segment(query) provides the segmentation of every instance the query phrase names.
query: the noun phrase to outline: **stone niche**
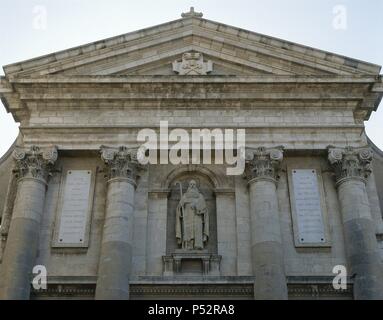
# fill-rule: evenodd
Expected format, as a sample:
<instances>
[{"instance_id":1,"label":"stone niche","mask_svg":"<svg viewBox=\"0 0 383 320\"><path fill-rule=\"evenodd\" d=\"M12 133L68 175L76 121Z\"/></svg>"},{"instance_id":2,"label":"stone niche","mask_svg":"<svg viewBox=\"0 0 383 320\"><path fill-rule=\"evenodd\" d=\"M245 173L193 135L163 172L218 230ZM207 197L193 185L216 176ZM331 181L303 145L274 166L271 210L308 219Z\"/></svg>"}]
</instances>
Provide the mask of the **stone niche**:
<instances>
[{"instance_id":1,"label":"stone niche","mask_svg":"<svg viewBox=\"0 0 383 320\"><path fill-rule=\"evenodd\" d=\"M204 275L219 276L220 272L220 262L221 258L217 253L217 228L216 205L216 199L214 191L214 187L208 177L195 172L189 172L174 179L169 187L169 192L167 212L167 227L166 256L163 256L163 264L164 276L175 276L180 275L195 276ZM197 184L197 188L204 197L208 211L209 219L209 237L203 249L184 249L177 243L176 234L176 210L181 198L180 189L180 183L182 186L182 194L186 194L190 180L194 180Z\"/></svg>"}]
</instances>

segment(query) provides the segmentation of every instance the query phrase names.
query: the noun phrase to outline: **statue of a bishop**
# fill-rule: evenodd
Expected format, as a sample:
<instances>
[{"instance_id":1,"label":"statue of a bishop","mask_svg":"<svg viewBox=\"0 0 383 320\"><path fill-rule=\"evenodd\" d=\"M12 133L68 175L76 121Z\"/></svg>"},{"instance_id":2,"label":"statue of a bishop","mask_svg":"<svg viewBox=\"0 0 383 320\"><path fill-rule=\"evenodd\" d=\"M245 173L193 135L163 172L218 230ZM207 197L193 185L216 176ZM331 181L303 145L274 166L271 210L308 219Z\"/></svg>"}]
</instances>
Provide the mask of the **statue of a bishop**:
<instances>
[{"instance_id":1,"label":"statue of a bishop","mask_svg":"<svg viewBox=\"0 0 383 320\"><path fill-rule=\"evenodd\" d=\"M202 250L208 241L209 235L209 218L208 211L204 197L199 191L195 180L191 180L186 193L182 195L176 210L176 234L177 242L184 250Z\"/></svg>"}]
</instances>

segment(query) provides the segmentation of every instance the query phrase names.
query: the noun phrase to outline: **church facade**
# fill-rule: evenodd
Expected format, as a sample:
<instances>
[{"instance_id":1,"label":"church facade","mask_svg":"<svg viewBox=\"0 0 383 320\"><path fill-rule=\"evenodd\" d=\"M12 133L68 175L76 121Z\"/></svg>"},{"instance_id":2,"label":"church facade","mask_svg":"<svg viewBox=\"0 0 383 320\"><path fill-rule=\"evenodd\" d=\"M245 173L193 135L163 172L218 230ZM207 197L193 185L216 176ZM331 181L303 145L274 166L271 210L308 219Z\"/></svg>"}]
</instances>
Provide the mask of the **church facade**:
<instances>
[{"instance_id":1,"label":"church facade","mask_svg":"<svg viewBox=\"0 0 383 320\"><path fill-rule=\"evenodd\" d=\"M377 108L383 95L383 83L379 66L204 19L192 9L178 20L4 67L5 76L0 78L0 96L5 107L20 124L20 133L15 143L0 160L0 210L1 214L0 273L0 299L7 299L283 299L383 299L383 153L365 136L364 123Z\"/></svg>"}]
</instances>

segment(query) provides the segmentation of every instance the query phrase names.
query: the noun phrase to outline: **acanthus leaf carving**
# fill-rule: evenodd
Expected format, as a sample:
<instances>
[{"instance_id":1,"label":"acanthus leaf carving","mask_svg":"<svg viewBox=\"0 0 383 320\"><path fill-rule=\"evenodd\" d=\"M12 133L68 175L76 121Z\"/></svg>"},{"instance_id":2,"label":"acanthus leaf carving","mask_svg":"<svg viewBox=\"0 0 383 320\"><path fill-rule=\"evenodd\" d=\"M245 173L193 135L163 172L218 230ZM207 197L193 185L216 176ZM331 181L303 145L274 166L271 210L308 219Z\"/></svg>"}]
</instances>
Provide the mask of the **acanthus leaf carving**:
<instances>
[{"instance_id":1,"label":"acanthus leaf carving","mask_svg":"<svg viewBox=\"0 0 383 320\"><path fill-rule=\"evenodd\" d=\"M46 181L48 177L51 173L54 165L58 157L57 147L45 148L41 149L40 147L34 145L27 149L16 147L13 153L13 157L16 163L14 171L19 178L28 177L39 179Z\"/></svg>"},{"instance_id":2,"label":"acanthus leaf carving","mask_svg":"<svg viewBox=\"0 0 383 320\"><path fill-rule=\"evenodd\" d=\"M132 148L130 149L124 146L116 148L102 146L100 151L102 159L106 165L105 170L106 168L107 175L109 179L118 178L127 178L131 180L135 183L139 170L143 169L143 166L139 162L137 158L137 148Z\"/></svg>"},{"instance_id":3,"label":"acanthus leaf carving","mask_svg":"<svg viewBox=\"0 0 383 320\"><path fill-rule=\"evenodd\" d=\"M340 183L346 179L351 178L357 178L366 181L370 175L372 171L371 167L371 163L373 158L373 154L372 150L368 147L357 148L351 147L342 148L328 147L328 160L330 164L334 170L337 183Z\"/></svg>"},{"instance_id":4,"label":"acanthus leaf carving","mask_svg":"<svg viewBox=\"0 0 383 320\"><path fill-rule=\"evenodd\" d=\"M283 159L283 147L279 146L280 147L270 148L260 147L256 149L246 149L246 176L249 181L258 178L267 178L276 181L278 177L278 172L281 163Z\"/></svg>"}]
</instances>

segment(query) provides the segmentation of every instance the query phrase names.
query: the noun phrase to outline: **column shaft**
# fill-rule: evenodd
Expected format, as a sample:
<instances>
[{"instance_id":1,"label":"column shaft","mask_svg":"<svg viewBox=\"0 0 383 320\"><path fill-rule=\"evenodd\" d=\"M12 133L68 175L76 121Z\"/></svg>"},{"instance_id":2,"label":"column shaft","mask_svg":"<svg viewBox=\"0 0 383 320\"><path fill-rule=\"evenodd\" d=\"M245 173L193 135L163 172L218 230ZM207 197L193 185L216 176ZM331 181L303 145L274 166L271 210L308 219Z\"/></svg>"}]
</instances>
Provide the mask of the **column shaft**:
<instances>
[{"instance_id":1,"label":"column shaft","mask_svg":"<svg viewBox=\"0 0 383 320\"><path fill-rule=\"evenodd\" d=\"M50 149L41 150L36 145L27 150L16 148L13 154L16 164L15 171L19 179L15 201L0 273L0 299L29 299L30 295L30 285L32 278L32 273L39 247L39 235L44 206L48 174L57 158L57 150L55 147Z\"/></svg>"},{"instance_id":2,"label":"column shaft","mask_svg":"<svg viewBox=\"0 0 383 320\"><path fill-rule=\"evenodd\" d=\"M338 194L341 210L345 242L345 248L349 266L348 275L353 277L354 285L354 298L363 300L378 299L383 299L383 266L380 258L375 231L375 226L372 216L366 188L366 182L371 173L371 163L373 154L369 147L359 148L348 147L344 148L337 148L329 147L328 159L335 172Z\"/></svg>"},{"instance_id":3,"label":"column shaft","mask_svg":"<svg viewBox=\"0 0 383 320\"><path fill-rule=\"evenodd\" d=\"M341 209L346 248L346 252L350 266L349 274L354 276L354 295L355 299L383 299L383 273L375 231L375 225L372 219L365 183L360 180L351 179L346 181L339 185L338 192Z\"/></svg>"},{"instance_id":4,"label":"column shaft","mask_svg":"<svg viewBox=\"0 0 383 320\"><path fill-rule=\"evenodd\" d=\"M111 148L101 147L102 160L106 163L106 171L109 177L108 186L104 227L100 254L97 283L96 288L96 299L111 300L116 300L129 299L129 279L131 267L133 234L134 220L134 204L136 180L137 171L139 167L136 150L130 150L123 146L116 148Z\"/></svg>"},{"instance_id":5,"label":"column shaft","mask_svg":"<svg viewBox=\"0 0 383 320\"><path fill-rule=\"evenodd\" d=\"M278 205L275 182L266 180L258 180L250 183L250 199L252 246L253 270L255 278L254 294L256 299L287 299L287 290L283 256L283 249L281 241L281 236Z\"/></svg>"},{"instance_id":6,"label":"column shaft","mask_svg":"<svg viewBox=\"0 0 383 320\"><path fill-rule=\"evenodd\" d=\"M96 292L96 299L129 299L129 277L131 265L134 210L134 187L128 179L122 179L116 178L109 181L108 188L106 210L100 259L99 263L97 287Z\"/></svg>"},{"instance_id":7,"label":"column shaft","mask_svg":"<svg viewBox=\"0 0 383 320\"><path fill-rule=\"evenodd\" d=\"M41 216L42 216L45 199L45 193L46 185L37 179L32 179L26 178L19 181L15 204L3 259L1 273L0 277L2 285L0 289L0 295L1 299L29 299L30 293L30 282L38 248Z\"/></svg>"},{"instance_id":8,"label":"column shaft","mask_svg":"<svg viewBox=\"0 0 383 320\"><path fill-rule=\"evenodd\" d=\"M276 186L279 166L283 158L283 152L281 147L268 149L262 147L255 150L248 150L246 155L247 161L247 174L249 181L250 209L251 233L251 241L253 272L255 277L254 294L255 299L264 300L280 300L287 299L288 295L284 264L283 248L282 244L278 202Z\"/></svg>"}]
</instances>

